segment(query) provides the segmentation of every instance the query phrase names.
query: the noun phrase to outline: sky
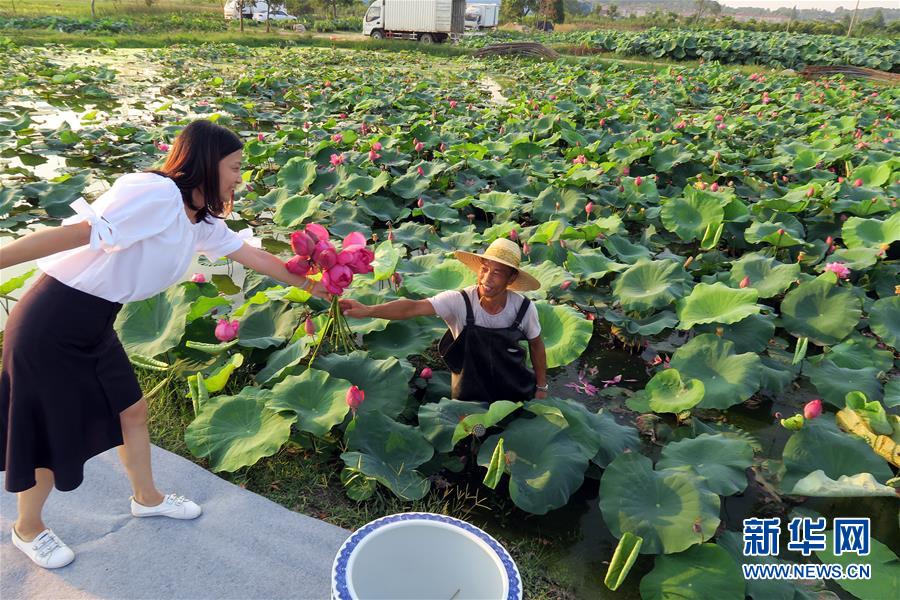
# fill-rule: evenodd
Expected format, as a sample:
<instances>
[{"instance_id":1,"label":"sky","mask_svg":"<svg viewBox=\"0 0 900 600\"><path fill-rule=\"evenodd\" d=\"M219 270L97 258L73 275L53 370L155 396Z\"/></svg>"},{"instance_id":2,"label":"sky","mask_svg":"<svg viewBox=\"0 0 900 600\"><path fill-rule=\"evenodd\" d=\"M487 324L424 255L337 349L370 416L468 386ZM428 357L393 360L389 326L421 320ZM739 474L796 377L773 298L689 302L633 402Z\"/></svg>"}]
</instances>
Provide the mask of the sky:
<instances>
[{"instance_id":1,"label":"sky","mask_svg":"<svg viewBox=\"0 0 900 600\"><path fill-rule=\"evenodd\" d=\"M815 8L831 10L841 6L848 10L852 10L856 4L856 0L716 0L721 4L732 8L741 7L756 7L774 9L784 6L790 7L796 5L798 9L808 9ZM859 0L859 8L881 7L892 8L900 8L900 0Z\"/></svg>"}]
</instances>

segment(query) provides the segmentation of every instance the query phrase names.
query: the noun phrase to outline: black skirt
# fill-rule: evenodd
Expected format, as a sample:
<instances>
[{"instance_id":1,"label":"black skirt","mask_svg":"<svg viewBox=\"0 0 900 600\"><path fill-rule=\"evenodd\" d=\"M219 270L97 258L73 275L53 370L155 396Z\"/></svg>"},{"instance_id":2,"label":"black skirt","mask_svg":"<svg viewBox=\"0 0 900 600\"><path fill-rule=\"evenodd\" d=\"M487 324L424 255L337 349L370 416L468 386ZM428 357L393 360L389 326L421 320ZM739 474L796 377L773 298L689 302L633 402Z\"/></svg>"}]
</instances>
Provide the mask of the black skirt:
<instances>
[{"instance_id":1,"label":"black skirt","mask_svg":"<svg viewBox=\"0 0 900 600\"><path fill-rule=\"evenodd\" d=\"M4 332L0 381L0 470L6 471L5 488L11 492L25 491L35 485L35 468L46 468L53 471L56 489L69 492L82 484L84 464L89 458L124 443L119 413L141 399L142 393L132 367L112 325L122 305L72 288L43 273L34 284L13 307Z\"/></svg>"}]
</instances>

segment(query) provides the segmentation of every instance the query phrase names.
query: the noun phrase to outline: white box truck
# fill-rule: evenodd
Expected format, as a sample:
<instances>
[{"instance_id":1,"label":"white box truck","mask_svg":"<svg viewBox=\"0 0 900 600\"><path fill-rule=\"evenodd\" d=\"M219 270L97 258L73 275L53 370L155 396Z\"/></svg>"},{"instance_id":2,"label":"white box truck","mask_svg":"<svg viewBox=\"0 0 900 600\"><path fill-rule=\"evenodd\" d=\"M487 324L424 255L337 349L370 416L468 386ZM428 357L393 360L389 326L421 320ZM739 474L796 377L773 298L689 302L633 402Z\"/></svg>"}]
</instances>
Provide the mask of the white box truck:
<instances>
[{"instance_id":1,"label":"white box truck","mask_svg":"<svg viewBox=\"0 0 900 600\"><path fill-rule=\"evenodd\" d=\"M369 6L363 21L363 34L376 39L398 39L417 40L423 43L439 43L448 39L459 40L464 32L465 8L465 0L374 0Z\"/></svg>"},{"instance_id":2,"label":"white box truck","mask_svg":"<svg viewBox=\"0 0 900 600\"><path fill-rule=\"evenodd\" d=\"M471 3L466 5L465 20L465 28L475 30L496 28L499 23L499 4Z\"/></svg>"}]
</instances>

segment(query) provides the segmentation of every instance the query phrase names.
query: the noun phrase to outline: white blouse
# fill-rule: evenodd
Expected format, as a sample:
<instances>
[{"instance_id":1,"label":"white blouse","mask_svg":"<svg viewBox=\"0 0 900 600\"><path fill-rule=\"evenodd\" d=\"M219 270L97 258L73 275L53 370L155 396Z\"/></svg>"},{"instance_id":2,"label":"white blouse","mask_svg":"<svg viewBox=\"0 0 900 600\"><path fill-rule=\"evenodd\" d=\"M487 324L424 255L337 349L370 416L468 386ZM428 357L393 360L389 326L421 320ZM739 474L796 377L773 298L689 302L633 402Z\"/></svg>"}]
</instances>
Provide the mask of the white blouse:
<instances>
[{"instance_id":1,"label":"white blouse","mask_svg":"<svg viewBox=\"0 0 900 600\"><path fill-rule=\"evenodd\" d=\"M113 302L125 303L149 298L170 287L181 279L192 262L195 253L201 253L214 261L238 250L244 242L241 235L230 230L222 219L211 218L213 222L192 223L186 214L180 190L172 179L152 173L133 173L118 178L110 189L89 205L82 197L71 204L76 214L62 221L63 226L89 220L91 224L90 244L53 254L38 260L36 265L43 271L66 285Z\"/></svg>"}]
</instances>

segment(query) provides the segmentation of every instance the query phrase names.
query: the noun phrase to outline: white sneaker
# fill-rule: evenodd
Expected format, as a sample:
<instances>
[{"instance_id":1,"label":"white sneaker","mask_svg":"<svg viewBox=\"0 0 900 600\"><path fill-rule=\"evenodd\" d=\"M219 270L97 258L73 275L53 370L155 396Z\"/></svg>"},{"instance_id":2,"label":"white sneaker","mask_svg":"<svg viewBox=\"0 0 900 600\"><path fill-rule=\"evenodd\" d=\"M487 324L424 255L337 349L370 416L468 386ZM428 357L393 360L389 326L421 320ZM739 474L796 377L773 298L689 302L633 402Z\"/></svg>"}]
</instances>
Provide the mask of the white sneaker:
<instances>
[{"instance_id":1,"label":"white sneaker","mask_svg":"<svg viewBox=\"0 0 900 600\"><path fill-rule=\"evenodd\" d=\"M166 496L160 504L150 507L139 504L132 495L131 499L131 512L133 516L138 517L164 516L177 519L193 519L199 516L202 511L201 507L192 501L182 496L177 496L173 493Z\"/></svg>"},{"instance_id":2,"label":"white sneaker","mask_svg":"<svg viewBox=\"0 0 900 600\"><path fill-rule=\"evenodd\" d=\"M52 569L63 567L71 563L75 557L74 552L60 540L49 528L44 530L28 543L20 538L13 527L12 532L12 540L14 545L24 553L35 563L43 568Z\"/></svg>"}]
</instances>

